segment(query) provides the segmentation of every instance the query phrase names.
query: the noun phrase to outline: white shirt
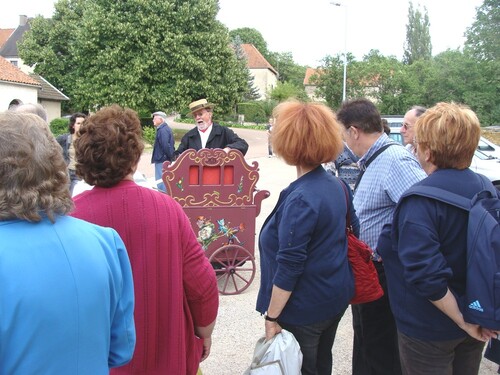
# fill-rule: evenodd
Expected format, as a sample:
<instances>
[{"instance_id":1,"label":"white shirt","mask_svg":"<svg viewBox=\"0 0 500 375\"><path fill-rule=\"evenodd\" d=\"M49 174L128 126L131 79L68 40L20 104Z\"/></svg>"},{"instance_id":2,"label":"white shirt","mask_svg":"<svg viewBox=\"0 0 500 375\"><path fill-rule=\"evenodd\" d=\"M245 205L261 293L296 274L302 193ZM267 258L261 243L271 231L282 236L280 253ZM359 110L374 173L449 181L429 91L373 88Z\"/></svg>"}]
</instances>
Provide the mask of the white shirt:
<instances>
[{"instance_id":1,"label":"white shirt","mask_svg":"<svg viewBox=\"0 0 500 375\"><path fill-rule=\"evenodd\" d=\"M198 131L200 135L202 148L206 148L206 144L212 130L212 125L210 125L205 132L203 132L199 130Z\"/></svg>"}]
</instances>

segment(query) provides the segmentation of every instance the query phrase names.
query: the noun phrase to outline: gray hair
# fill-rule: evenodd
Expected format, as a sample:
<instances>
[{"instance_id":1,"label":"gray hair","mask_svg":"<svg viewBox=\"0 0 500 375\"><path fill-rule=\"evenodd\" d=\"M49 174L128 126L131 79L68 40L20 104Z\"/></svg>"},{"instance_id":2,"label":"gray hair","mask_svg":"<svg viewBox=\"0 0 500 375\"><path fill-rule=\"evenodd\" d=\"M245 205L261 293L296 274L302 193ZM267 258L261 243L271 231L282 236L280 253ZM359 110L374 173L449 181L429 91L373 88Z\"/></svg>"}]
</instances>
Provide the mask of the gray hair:
<instances>
[{"instance_id":1,"label":"gray hair","mask_svg":"<svg viewBox=\"0 0 500 375\"><path fill-rule=\"evenodd\" d=\"M37 115L45 121L47 122L48 121L48 117L47 112L43 106L41 104L37 103L27 103L25 104L21 104L14 107L10 110L17 112L25 113L29 113Z\"/></svg>"},{"instance_id":2,"label":"gray hair","mask_svg":"<svg viewBox=\"0 0 500 375\"><path fill-rule=\"evenodd\" d=\"M415 116L418 117L419 117L428 110L427 109L426 107L415 105L410 109L415 111Z\"/></svg>"},{"instance_id":3,"label":"gray hair","mask_svg":"<svg viewBox=\"0 0 500 375\"><path fill-rule=\"evenodd\" d=\"M6 111L0 114L0 220L20 219L35 222L40 221L45 214L53 223L58 215L67 215L73 207L72 199L69 193L68 184L67 168L62 155L61 148L50 132L48 124L39 117L33 114Z\"/></svg>"}]
</instances>

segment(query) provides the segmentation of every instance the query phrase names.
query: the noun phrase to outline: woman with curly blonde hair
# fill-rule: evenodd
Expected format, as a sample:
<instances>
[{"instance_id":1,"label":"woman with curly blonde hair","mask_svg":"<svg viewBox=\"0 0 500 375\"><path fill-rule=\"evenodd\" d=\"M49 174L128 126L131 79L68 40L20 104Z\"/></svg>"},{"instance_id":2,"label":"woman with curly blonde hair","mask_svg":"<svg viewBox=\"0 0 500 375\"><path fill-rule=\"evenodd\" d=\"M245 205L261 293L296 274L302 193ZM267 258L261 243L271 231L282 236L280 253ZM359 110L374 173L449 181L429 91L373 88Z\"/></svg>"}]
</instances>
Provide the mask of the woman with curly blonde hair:
<instances>
[{"instance_id":1,"label":"woman with curly blonde hair","mask_svg":"<svg viewBox=\"0 0 500 375\"><path fill-rule=\"evenodd\" d=\"M124 245L116 231L98 226L67 216L73 207L67 186L68 178L60 147L41 118L32 114L6 112L0 114L0 323L1 340L0 353L0 373L4 374L100 374L107 373L110 367L121 366L129 361L134 350L135 336L133 317L133 290L131 268Z\"/></svg>"}]
</instances>

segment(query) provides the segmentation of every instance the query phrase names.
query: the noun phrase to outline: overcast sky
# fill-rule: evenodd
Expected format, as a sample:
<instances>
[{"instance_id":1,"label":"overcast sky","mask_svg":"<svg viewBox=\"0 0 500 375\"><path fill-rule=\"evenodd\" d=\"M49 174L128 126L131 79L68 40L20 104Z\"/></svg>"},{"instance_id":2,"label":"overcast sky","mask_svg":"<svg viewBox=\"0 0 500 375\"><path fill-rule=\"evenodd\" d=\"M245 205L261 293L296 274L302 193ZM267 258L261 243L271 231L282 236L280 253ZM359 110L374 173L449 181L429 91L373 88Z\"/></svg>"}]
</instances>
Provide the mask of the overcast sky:
<instances>
[{"instance_id":1,"label":"overcast sky","mask_svg":"<svg viewBox=\"0 0 500 375\"><path fill-rule=\"evenodd\" d=\"M265 0L219 0L220 8L218 19L230 29L245 27L255 28L261 33L268 44L268 50L275 52L291 52L295 61L300 64L317 67L325 56L344 52L344 46L360 60L371 49L378 49L382 54L402 57L408 18L408 0ZM476 13L476 8L482 4L483 0L413 0L414 7L426 7L429 15L432 46L434 55L449 48L453 49L462 47L464 42L463 34L472 23ZM16 0L3 2L0 13L0 28L13 28L17 26L20 14L24 14L32 17L40 14L49 18L53 12L54 0ZM331 5L332 2L339 2L340 6Z\"/></svg>"}]
</instances>

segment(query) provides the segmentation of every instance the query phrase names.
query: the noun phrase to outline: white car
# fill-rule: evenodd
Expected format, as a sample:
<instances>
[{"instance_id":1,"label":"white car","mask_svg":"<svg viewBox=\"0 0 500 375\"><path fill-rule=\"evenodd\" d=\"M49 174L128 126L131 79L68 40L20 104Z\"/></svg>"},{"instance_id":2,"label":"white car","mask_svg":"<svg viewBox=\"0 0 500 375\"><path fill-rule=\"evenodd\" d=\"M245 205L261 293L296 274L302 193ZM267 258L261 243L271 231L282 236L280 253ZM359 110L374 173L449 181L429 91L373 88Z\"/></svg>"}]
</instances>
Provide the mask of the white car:
<instances>
[{"instance_id":1,"label":"white car","mask_svg":"<svg viewBox=\"0 0 500 375\"><path fill-rule=\"evenodd\" d=\"M500 190L500 159L486 154L481 151L476 150L470 166L470 169L485 176L490 179L495 186Z\"/></svg>"},{"instance_id":2,"label":"white car","mask_svg":"<svg viewBox=\"0 0 500 375\"><path fill-rule=\"evenodd\" d=\"M478 147L478 148L475 152L471 162L470 169L485 176L492 181L493 184L500 190L500 158L488 155L479 149L485 140L482 136L481 138ZM394 140L399 143L403 144L403 138L400 132L400 128L393 127L389 136ZM494 146L498 149L499 147L486 140L488 143Z\"/></svg>"},{"instance_id":3,"label":"white car","mask_svg":"<svg viewBox=\"0 0 500 375\"><path fill-rule=\"evenodd\" d=\"M483 137L480 137L480 140L478 146L478 150L487 155L495 157L500 159L500 146L497 145L493 143L487 139Z\"/></svg>"}]
</instances>

